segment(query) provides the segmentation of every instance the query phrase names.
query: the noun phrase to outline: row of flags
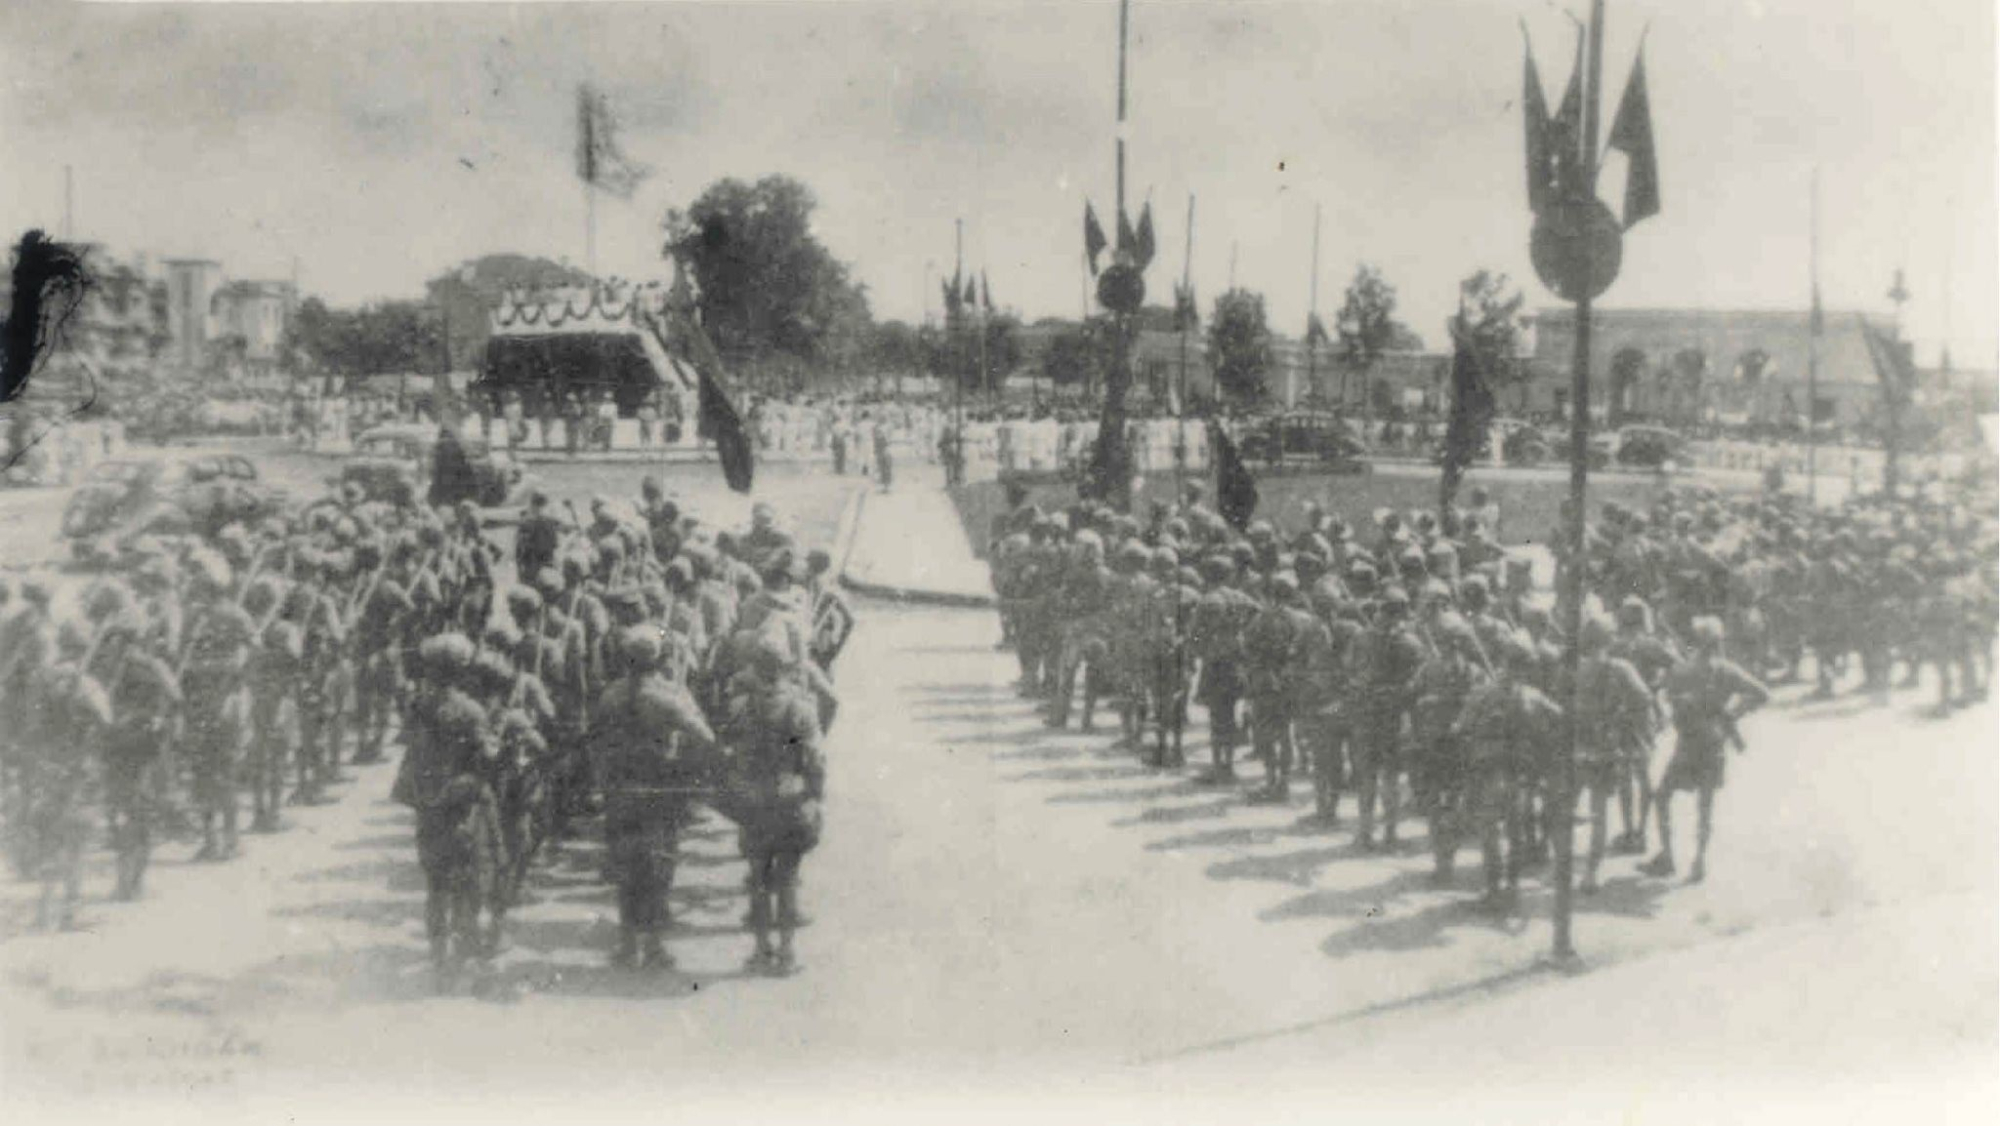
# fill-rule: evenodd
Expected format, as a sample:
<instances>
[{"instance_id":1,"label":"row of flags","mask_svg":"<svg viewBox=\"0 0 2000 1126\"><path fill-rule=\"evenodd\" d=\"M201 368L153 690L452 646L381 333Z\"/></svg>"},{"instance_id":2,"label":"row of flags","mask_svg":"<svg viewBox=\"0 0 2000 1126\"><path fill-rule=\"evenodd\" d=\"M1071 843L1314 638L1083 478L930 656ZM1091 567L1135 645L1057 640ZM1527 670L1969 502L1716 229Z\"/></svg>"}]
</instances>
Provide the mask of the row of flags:
<instances>
[{"instance_id":1,"label":"row of flags","mask_svg":"<svg viewBox=\"0 0 2000 1126\"><path fill-rule=\"evenodd\" d=\"M1136 229L1123 213L1118 216L1118 242L1113 251L1113 262L1125 264L1143 273L1156 255L1157 246L1151 209L1150 200L1143 204ZM1090 271L1093 277L1100 272L1098 258L1108 247L1106 235L1091 204L1086 200L1084 223L1085 249Z\"/></svg>"},{"instance_id":2,"label":"row of flags","mask_svg":"<svg viewBox=\"0 0 2000 1126\"><path fill-rule=\"evenodd\" d=\"M954 275L951 279L941 282L944 303L948 317L955 317L968 308L982 308L988 315L994 310L989 283L983 269L976 278L963 276L961 271L955 269Z\"/></svg>"},{"instance_id":3,"label":"row of flags","mask_svg":"<svg viewBox=\"0 0 2000 1126\"><path fill-rule=\"evenodd\" d=\"M1584 137L1583 90L1583 35L1579 28L1571 77L1555 114L1549 112L1531 43L1525 47L1523 104L1524 108L1528 197L1531 211L1537 216L1558 203L1591 197L1596 185L1584 182L1593 163L1591 149L1595 139ZM1606 144L1628 156L1628 169L1621 221L1626 230L1661 211L1659 176L1642 45L1641 51L1617 108Z\"/></svg>"}]
</instances>

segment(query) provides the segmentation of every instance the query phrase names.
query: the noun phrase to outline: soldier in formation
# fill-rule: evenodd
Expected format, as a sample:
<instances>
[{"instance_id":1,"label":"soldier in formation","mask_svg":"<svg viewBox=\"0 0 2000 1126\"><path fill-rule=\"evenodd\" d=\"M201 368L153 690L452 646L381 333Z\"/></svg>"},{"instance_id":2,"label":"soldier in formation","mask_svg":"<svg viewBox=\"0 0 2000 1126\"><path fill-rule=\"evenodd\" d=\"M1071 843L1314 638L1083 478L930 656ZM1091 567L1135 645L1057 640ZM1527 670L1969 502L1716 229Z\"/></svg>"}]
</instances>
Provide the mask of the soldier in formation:
<instances>
[{"instance_id":1,"label":"soldier in formation","mask_svg":"<svg viewBox=\"0 0 2000 1126\"><path fill-rule=\"evenodd\" d=\"M825 782L824 737L839 711L830 673L856 627L854 610L830 583L831 557L801 552L764 504L738 536L705 527L649 479L631 509L597 497L588 518L537 493L522 519L509 583L503 550L464 507L429 508L412 496L377 502L349 489L255 524L234 524L189 542L137 539L118 570L62 595L42 578L0 583L0 829L17 872L43 883L45 923L73 924L85 852L100 810L116 860L116 896L138 897L157 840L192 832L200 860L227 861L250 834L280 831L285 807L332 800L347 771L401 752L391 796L415 811L432 955L443 987L502 950L507 914L527 898L530 871L586 830L601 831L620 910L616 964L657 971L673 966L663 941L680 837L706 803L737 822L751 896L752 970L783 974L795 970L801 861L818 843Z\"/></svg>"},{"instance_id":2,"label":"soldier in formation","mask_svg":"<svg viewBox=\"0 0 2000 1126\"><path fill-rule=\"evenodd\" d=\"M1660 850L1643 872L1673 873L1671 798L1684 789L1697 794L1695 880L1703 877L1725 749L1742 747L1735 721L1769 697L1763 682L1811 676L1821 696L1852 680L1878 697L1933 676L1941 711L1984 698L1990 684L2000 558L1991 485L1969 478L1954 491L1923 497L1857 497L1837 508L1814 509L1781 494L1729 497L1701 488L1663 489L1644 512L1614 502L1589 527L1582 556L1558 555L1559 574L1581 567L1585 581L1575 794L1564 791L1563 751L1570 734L1561 613L1533 583L1530 562L1498 547L1499 507L1481 495L1466 512L1379 512L1359 530L1316 504L1288 535L1264 520L1232 528L1192 489L1179 505L1156 505L1143 523L1089 501L1050 513L1022 495L994 525L990 557L1006 641L1019 657L1021 694L1041 701L1051 727L1068 727L1081 689L1085 730L1100 699L1124 716L1122 738L1156 767L1179 769L1188 702L1205 711L1210 760L1201 780L1232 785L1246 744L1263 774L1246 798L1284 803L1295 773L1312 777L1314 820L1334 827L1344 794L1353 794L1358 847L1397 849L1409 814L1427 821L1439 881L1449 883L1460 847L1481 845L1494 901L1505 904L1521 873L1543 864L1565 803L1586 797L1590 836L1581 889L1595 892L1604 857ZM1660 772L1653 756L1659 731L1676 732L1671 762ZM1617 804L1622 831L1611 836L1608 811Z\"/></svg>"}]
</instances>

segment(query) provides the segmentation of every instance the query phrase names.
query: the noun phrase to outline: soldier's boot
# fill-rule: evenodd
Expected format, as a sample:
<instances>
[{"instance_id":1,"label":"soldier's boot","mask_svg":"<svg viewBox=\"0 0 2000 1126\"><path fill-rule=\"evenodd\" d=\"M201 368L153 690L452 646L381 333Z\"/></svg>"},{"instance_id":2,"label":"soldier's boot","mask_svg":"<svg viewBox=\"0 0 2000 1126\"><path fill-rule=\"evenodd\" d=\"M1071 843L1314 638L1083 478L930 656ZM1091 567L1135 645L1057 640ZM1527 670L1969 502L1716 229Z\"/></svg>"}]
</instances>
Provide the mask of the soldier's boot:
<instances>
[{"instance_id":1,"label":"soldier's boot","mask_svg":"<svg viewBox=\"0 0 2000 1126\"><path fill-rule=\"evenodd\" d=\"M797 971L798 965L794 950L794 934L800 920L797 904L797 886L785 886L776 891L776 922L778 933L778 942L771 959L772 972L786 974Z\"/></svg>"},{"instance_id":2,"label":"soldier's boot","mask_svg":"<svg viewBox=\"0 0 2000 1126\"><path fill-rule=\"evenodd\" d=\"M193 857L195 861L207 861L216 859L219 855L219 849L215 829L217 814L214 809L205 809L201 815L202 827L202 844Z\"/></svg>"},{"instance_id":3,"label":"soldier's boot","mask_svg":"<svg viewBox=\"0 0 2000 1126\"><path fill-rule=\"evenodd\" d=\"M1384 771L1381 786L1381 793L1383 808L1383 847L1392 851L1399 847L1398 829L1401 816L1402 784L1396 770Z\"/></svg>"},{"instance_id":4,"label":"soldier's boot","mask_svg":"<svg viewBox=\"0 0 2000 1126\"><path fill-rule=\"evenodd\" d=\"M1437 887L1449 886L1454 876L1458 839L1455 813L1448 803L1440 801L1432 810L1430 818L1430 830L1434 864L1432 881Z\"/></svg>"},{"instance_id":5,"label":"soldier's boot","mask_svg":"<svg viewBox=\"0 0 2000 1126\"><path fill-rule=\"evenodd\" d=\"M1485 889L1484 904L1490 908L1499 906L1502 898L1504 859L1501 835L1503 826L1502 819L1488 814L1481 825L1481 852Z\"/></svg>"},{"instance_id":6,"label":"soldier's boot","mask_svg":"<svg viewBox=\"0 0 2000 1126\"><path fill-rule=\"evenodd\" d=\"M429 882L425 908L427 933L435 988L442 993L450 987L452 978L451 974L448 889L439 880L432 878Z\"/></svg>"},{"instance_id":7,"label":"soldier's boot","mask_svg":"<svg viewBox=\"0 0 2000 1126\"><path fill-rule=\"evenodd\" d=\"M236 856L239 850L238 811L235 794L232 788L228 793L222 805L222 830L220 840L220 850L216 859L227 860Z\"/></svg>"},{"instance_id":8,"label":"soldier's boot","mask_svg":"<svg viewBox=\"0 0 2000 1126\"><path fill-rule=\"evenodd\" d=\"M1593 788L1590 795L1591 809L1591 833L1584 873L1579 886L1579 891L1586 895L1596 894L1598 887L1597 874L1606 850L1608 831L1608 798L1600 789Z\"/></svg>"},{"instance_id":9,"label":"soldier's boot","mask_svg":"<svg viewBox=\"0 0 2000 1126\"><path fill-rule=\"evenodd\" d=\"M770 933L772 908L770 892L753 887L750 897L749 920L756 944L744 967L751 972L766 972L771 963L774 954Z\"/></svg>"},{"instance_id":10,"label":"soldier's boot","mask_svg":"<svg viewBox=\"0 0 2000 1126\"><path fill-rule=\"evenodd\" d=\"M1705 878L1705 859L1709 846L1712 830L1714 790L1704 788L1697 794L1697 852L1689 871L1688 883L1701 883Z\"/></svg>"},{"instance_id":11,"label":"soldier's boot","mask_svg":"<svg viewBox=\"0 0 2000 1126\"><path fill-rule=\"evenodd\" d=\"M640 968L660 972L670 972L677 967L676 959L665 949L659 930L648 930L641 938L638 953L638 964Z\"/></svg>"},{"instance_id":12,"label":"soldier's boot","mask_svg":"<svg viewBox=\"0 0 2000 1126\"><path fill-rule=\"evenodd\" d=\"M1673 848L1670 794L1663 792L1658 797L1658 833L1661 843L1660 851L1650 860L1640 865L1638 870L1645 875L1659 877L1674 875L1676 869Z\"/></svg>"},{"instance_id":13,"label":"soldier's boot","mask_svg":"<svg viewBox=\"0 0 2000 1126\"><path fill-rule=\"evenodd\" d=\"M1373 851L1375 847L1374 831L1376 822L1375 811L1379 772L1371 763L1361 771L1356 790L1358 815L1358 823L1355 841L1357 847L1363 851Z\"/></svg>"}]
</instances>

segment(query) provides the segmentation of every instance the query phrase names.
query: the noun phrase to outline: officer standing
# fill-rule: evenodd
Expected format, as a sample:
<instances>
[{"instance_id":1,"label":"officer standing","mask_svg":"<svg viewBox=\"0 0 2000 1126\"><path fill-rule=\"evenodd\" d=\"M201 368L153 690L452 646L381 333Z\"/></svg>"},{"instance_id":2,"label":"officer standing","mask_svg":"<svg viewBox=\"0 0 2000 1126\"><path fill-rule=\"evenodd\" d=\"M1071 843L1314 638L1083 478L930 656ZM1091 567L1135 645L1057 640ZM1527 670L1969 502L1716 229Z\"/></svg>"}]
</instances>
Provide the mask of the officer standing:
<instances>
[{"instance_id":1,"label":"officer standing","mask_svg":"<svg viewBox=\"0 0 2000 1126\"><path fill-rule=\"evenodd\" d=\"M612 960L616 965L659 970L672 969L674 962L662 945L661 934L667 922L665 901L674 877L679 834L688 820L693 792L715 748L715 737L687 689L658 670L664 652L657 626L633 626L619 636L624 675L607 686L592 713L590 738L599 761L604 792L607 870L618 889L620 939Z\"/></svg>"}]
</instances>

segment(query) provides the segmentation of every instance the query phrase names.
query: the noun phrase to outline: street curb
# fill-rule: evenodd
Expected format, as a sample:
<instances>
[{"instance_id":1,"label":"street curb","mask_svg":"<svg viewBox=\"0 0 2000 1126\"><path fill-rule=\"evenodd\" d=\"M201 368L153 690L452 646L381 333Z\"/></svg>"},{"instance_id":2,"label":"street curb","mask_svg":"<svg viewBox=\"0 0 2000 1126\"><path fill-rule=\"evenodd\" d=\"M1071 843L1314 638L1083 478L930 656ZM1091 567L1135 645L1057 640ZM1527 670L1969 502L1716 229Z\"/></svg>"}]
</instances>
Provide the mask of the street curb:
<instances>
[{"instance_id":1,"label":"street curb","mask_svg":"<svg viewBox=\"0 0 2000 1126\"><path fill-rule=\"evenodd\" d=\"M861 490L850 503L851 517L844 513L843 544L839 558L840 582L843 587L857 594L916 605L978 609L994 608L998 601L993 595L978 595L911 588L858 580L847 574L847 567L869 491Z\"/></svg>"}]
</instances>

